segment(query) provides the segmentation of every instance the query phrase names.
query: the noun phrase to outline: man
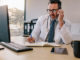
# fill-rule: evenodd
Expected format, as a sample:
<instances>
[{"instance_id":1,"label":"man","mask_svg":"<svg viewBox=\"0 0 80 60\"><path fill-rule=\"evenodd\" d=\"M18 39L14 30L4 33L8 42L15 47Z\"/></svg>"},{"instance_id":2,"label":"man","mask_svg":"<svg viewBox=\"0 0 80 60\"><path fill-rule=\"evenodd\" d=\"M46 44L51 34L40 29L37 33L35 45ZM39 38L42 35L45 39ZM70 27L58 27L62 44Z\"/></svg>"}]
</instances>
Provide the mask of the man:
<instances>
[{"instance_id":1,"label":"man","mask_svg":"<svg viewBox=\"0 0 80 60\"><path fill-rule=\"evenodd\" d=\"M64 12L61 8L61 1L59 0L50 0L48 5L48 9L47 10L48 14L40 17L37 22L35 27L30 37L28 37L28 42L33 43L34 42L38 42L42 41L47 42L51 42L64 43L70 43L70 41L68 42L62 41L65 39L61 36L64 36L61 34L62 30L67 29L65 27L65 22L63 20L64 16ZM54 27L51 27L51 25L52 23L53 25L52 26ZM53 23L51 22L54 21ZM67 30L64 31L66 32ZM53 29L53 30L52 31L52 29Z\"/></svg>"}]
</instances>

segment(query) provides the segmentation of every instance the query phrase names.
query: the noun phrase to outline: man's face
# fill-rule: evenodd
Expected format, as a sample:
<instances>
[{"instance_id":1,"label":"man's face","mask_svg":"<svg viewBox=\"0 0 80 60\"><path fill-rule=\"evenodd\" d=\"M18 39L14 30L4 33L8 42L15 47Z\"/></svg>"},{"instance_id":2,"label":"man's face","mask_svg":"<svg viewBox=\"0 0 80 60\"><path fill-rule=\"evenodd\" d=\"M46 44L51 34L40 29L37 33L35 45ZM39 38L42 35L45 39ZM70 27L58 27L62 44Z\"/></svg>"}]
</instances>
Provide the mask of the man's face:
<instances>
[{"instance_id":1,"label":"man's face","mask_svg":"<svg viewBox=\"0 0 80 60\"><path fill-rule=\"evenodd\" d=\"M49 4L48 6L48 10L47 10L51 18L54 19L57 17L58 8L58 4L56 3L52 3L54 4Z\"/></svg>"}]
</instances>

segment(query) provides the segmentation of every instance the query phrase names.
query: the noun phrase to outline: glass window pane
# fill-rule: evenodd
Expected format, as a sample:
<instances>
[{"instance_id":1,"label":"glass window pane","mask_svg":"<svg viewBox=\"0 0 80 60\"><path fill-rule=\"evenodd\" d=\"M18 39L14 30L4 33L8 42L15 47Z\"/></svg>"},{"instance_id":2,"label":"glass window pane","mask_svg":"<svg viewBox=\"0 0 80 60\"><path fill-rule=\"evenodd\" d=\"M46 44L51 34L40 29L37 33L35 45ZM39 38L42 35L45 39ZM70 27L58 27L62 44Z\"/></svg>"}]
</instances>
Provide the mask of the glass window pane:
<instances>
[{"instance_id":1,"label":"glass window pane","mask_svg":"<svg viewBox=\"0 0 80 60\"><path fill-rule=\"evenodd\" d=\"M10 30L11 36L19 36L23 35L23 31L24 19L24 0L0 0L0 5L8 5L9 17L9 19L10 23L9 21L10 25Z\"/></svg>"}]
</instances>

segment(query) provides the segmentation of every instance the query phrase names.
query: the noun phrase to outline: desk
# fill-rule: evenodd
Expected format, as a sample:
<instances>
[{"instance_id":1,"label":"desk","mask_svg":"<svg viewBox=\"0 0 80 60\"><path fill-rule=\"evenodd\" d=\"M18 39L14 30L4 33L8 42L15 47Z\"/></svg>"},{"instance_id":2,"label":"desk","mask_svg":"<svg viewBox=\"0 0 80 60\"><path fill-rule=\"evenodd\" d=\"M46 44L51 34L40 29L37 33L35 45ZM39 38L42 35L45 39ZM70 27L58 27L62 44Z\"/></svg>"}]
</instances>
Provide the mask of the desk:
<instances>
[{"instance_id":1,"label":"desk","mask_svg":"<svg viewBox=\"0 0 80 60\"><path fill-rule=\"evenodd\" d=\"M29 51L17 53L6 48L5 49L0 51L0 60L80 60L79 58L75 58L73 54L73 50L71 46L72 45L63 45L60 47L65 48L63 47L67 48L68 52L68 55L54 54L50 52L52 48L53 47L33 47L33 51Z\"/></svg>"}]
</instances>

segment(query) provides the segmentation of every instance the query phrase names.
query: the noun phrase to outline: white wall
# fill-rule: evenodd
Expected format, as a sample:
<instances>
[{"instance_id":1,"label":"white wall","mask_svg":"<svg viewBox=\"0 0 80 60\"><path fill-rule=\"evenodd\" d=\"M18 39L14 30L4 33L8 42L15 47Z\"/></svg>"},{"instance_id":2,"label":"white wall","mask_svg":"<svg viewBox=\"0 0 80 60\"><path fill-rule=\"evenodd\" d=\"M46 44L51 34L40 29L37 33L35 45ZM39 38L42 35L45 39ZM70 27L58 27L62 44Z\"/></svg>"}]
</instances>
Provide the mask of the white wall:
<instances>
[{"instance_id":1,"label":"white wall","mask_svg":"<svg viewBox=\"0 0 80 60\"><path fill-rule=\"evenodd\" d=\"M27 7L26 11L27 9L26 15L27 13L27 20L31 20L32 19L37 18L42 15L48 13L46 11L48 4L48 0L27 0ZM65 18L68 19L73 22L80 22L80 11L79 13L80 9L80 6L79 8L80 4L80 0L61 0L62 2L62 9L64 10Z\"/></svg>"},{"instance_id":2,"label":"white wall","mask_svg":"<svg viewBox=\"0 0 80 60\"><path fill-rule=\"evenodd\" d=\"M27 0L27 10L26 8L27 12L26 13L27 17L26 15L27 19L25 20L29 20L37 18L42 15L46 14L47 12L46 11L48 4L48 0Z\"/></svg>"},{"instance_id":3,"label":"white wall","mask_svg":"<svg viewBox=\"0 0 80 60\"><path fill-rule=\"evenodd\" d=\"M79 22L80 24L80 6L79 8L80 4L80 0L61 0L62 2L62 6L65 14L65 18L69 18L68 19L72 21L70 22L74 22L78 23Z\"/></svg>"}]
</instances>

